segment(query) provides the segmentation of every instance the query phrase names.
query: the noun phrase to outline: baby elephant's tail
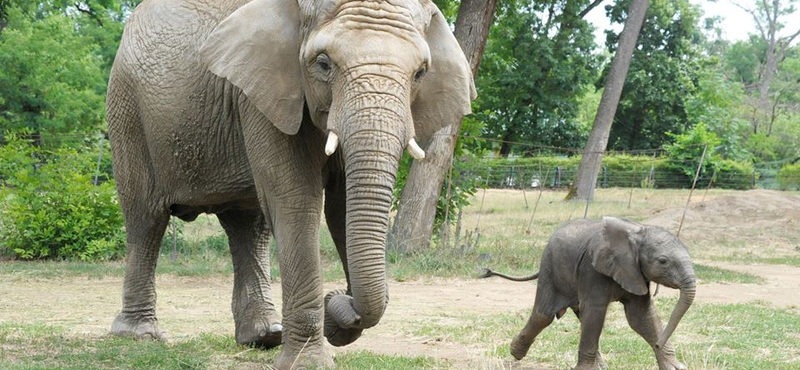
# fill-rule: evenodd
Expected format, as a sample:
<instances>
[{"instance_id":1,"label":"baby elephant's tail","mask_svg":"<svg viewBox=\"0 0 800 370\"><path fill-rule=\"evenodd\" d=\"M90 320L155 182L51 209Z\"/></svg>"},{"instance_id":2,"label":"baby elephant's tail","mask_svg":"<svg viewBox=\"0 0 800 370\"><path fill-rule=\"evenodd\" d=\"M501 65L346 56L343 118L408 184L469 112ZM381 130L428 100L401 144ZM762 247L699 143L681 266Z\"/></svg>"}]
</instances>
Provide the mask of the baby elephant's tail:
<instances>
[{"instance_id":1,"label":"baby elephant's tail","mask_svg":"<svg viewBox=\"0 0 800 370\"><path fill-rule=\"evenodd\" d=\"M486 278L496 276L507 279L513 281L517 281L519 282L535 280L539 277L539 272L534 273L533 275L522 277L515 277L496 272L486 268L484 268L482 274L477 278Z\"/></svg>"}]
</instances>

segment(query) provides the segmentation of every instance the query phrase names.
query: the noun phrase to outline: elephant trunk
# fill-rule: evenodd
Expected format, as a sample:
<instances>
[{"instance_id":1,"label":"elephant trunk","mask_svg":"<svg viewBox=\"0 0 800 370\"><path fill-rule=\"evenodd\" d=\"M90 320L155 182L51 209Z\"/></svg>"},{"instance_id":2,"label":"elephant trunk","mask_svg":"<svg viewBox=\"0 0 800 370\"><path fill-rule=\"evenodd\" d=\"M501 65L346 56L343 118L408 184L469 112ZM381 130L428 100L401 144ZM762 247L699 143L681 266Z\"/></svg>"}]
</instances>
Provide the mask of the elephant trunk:
<instances>
[{"instance_id":1,"label":"elephant trunk","mask_svg":"<svg viewBox=\"0 0 800 370\"><path fill-rule=\"evenodd\" d=\"M673 310L669 320L665 328L661 334L656 345L656 348L662 348L673 333L682 318L692 304L696 293L696 280L692 273L680 286L680 297Z\"/></svg>"},{"instance_id":2,"label":"elephant trunk","mask_svg":"<svg viewBox=\"0 0 800 370\"><path fill-rule=\"evenodd\" d=\"M344 165L346 181L346 227L347 263L352 298L341 291L329 293L326 299L326 315L325 334L331 344L338 346L349 344L360 336L362 330L376 325L383 315L388 302L388 294L386 272L386 237L389 225L389 214L400 157L404 148L407 122L404 118L407 114L398 114L386 109L386 105L373 107L362 101L361 108L347 119L342 126Z\"/></svg>"}]
</instances>

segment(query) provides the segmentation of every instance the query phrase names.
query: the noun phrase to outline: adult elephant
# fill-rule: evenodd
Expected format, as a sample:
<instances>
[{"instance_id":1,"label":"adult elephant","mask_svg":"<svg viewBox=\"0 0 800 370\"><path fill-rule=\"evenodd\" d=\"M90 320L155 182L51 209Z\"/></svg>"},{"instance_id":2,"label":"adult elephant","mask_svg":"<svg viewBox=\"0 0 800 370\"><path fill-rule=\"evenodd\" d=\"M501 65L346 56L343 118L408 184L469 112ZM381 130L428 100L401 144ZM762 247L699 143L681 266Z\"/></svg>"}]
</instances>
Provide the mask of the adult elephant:
<instances>
[{"instance_id":1,"label":"adult elephant","mask_svg":"<svg viewBox=\"0 0 800 370\"><path fill-rule=\"evenodd\" d=\"M164 335L156 320L154 275L159 246L170 215L193 221L202 212L216 213L229 238L234 268L233 310L237 342L273 346L283 343L276 367L332 365L332 360L323 347L323 333L333 345L345 345L357 339L362 330L378 324L388 301L385 265L385 241L392 190L404 147L418 160L425 157L416 140L425 141L440 128L468 115L475 92L468 64L440 11L428 0L359 1L337 0L146 0L134 11L127 23L109 81L107 108L115 175L127 229L127 260L122 311L111 326L115 334L159 338ZM319 225L325 191L324 211L347 277L348 289L331 292L323 299L319 254ZM273 232L279 247L283 296L283 322L270 299L268 241Z\"/></svg>"}]
</instances>

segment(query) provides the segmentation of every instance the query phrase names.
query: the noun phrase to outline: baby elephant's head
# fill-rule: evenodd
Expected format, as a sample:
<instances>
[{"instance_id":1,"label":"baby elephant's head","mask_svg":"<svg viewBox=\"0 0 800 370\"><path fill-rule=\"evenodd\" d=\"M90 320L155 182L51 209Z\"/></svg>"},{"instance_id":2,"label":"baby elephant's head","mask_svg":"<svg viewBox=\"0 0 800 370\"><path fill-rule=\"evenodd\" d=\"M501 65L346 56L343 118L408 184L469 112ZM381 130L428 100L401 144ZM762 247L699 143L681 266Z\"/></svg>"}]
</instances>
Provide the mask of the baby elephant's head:
<instances>
[{"instance_id":1,"label":"baby elephant's head","mask_svg":"<svg viewBox=\"0 0 800 370\"><path fill-rule=\"evenodd\" d=\"M658 341L658 346L663 346L693 302L696 290L696 279L692 262L686 247L675 235L659 227L643 225L618 218L606 217L603 219L604 241L591 248L592 263L599 272L611 277L627 291L637 295L648 294L648 281L680 290L680 297L665 328Z\"/></svg>"}]
</instances>

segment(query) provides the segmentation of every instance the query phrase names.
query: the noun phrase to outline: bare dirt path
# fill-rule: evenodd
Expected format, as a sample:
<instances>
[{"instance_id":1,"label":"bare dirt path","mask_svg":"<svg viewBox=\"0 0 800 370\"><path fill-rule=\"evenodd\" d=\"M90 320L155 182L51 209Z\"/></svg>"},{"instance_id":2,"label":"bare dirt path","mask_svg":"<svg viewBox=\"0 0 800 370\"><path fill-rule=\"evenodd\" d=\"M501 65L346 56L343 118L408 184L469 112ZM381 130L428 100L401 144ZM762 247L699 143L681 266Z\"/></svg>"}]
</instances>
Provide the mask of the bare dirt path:
<instances>
[{"instance_id":1,"label":"bare dirt path","mask_svg":"<svg viewBox=\"0 0 800 370\"><path fill-rule=\"evenodd\" d=\"M469 320L480 315L527 311L531 307L535 293L535 284L510 282L497 279L475 280L429 279L420 281L389 283L391 298L386 314L380 325L365 332L363 338L352 345L336 351L368 350L377 353L410 356L426 356L451 361L457 368L478 367L507 368L511 362L487 358L487 349L449 342L440 338L413 335L411 324L418 325L421 317L427 320L451 320L455 324L472 324ZM0 282L0 322L42 323L66 327L75 334L98 336L105 335L120 307L122 280L118 278L86 279L11 281L4 279ZM233 325L230 306L231 279L227 277L192 278L158 276L158 311L160 320L172 340L180 340L204 332L233 335ZM741 303L757 300L766 301L776 306L797 309L800 305L800 268L787 266L738 265L709 263L718 267L760 275L766 279L766 284L702 284L698 290L698 303ZM664 288L659 298L674 296L678 293ZM280 287L275 287L275 302L281 302ZM326 284L326 290L338 288L341 284Z\"/></svg>"}]
</instances>

